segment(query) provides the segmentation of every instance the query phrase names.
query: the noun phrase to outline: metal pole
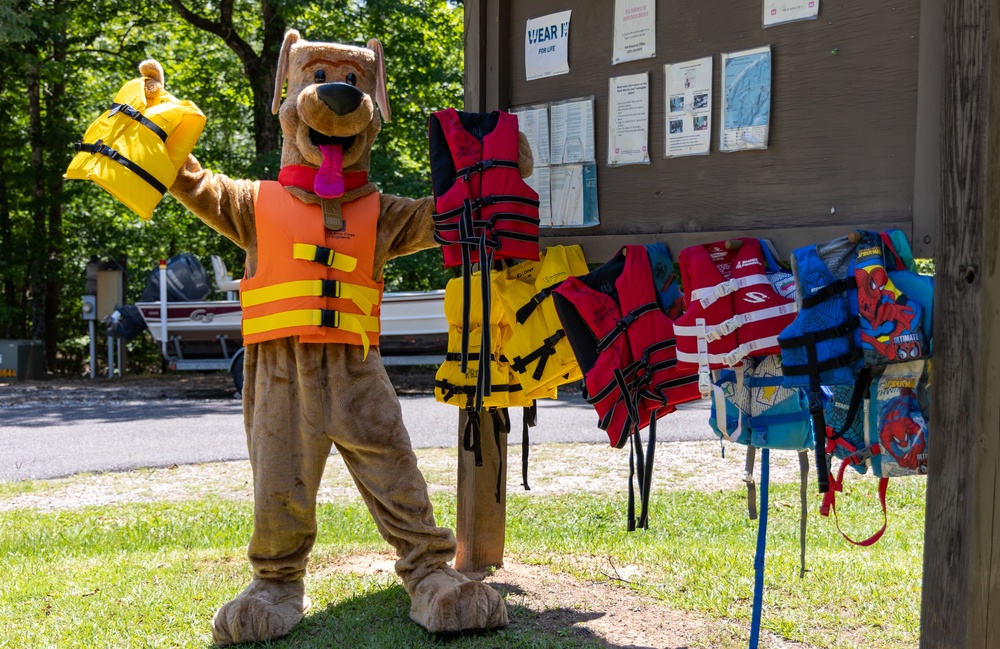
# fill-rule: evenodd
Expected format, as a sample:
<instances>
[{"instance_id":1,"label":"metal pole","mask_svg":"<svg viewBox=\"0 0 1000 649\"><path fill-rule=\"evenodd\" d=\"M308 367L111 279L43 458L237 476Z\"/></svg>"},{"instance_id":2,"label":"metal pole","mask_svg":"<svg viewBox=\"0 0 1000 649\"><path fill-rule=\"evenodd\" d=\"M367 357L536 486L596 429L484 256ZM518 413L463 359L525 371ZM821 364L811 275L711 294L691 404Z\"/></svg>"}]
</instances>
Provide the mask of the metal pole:
<instances>
[{"instance_id":1,"label":"metal pole","mask_svg":"<svg viewBox=\"0 0 1000 649\"><path fill-rule=\"evenodd\" d=\"M165 359L169 358L168 351L167 302L167 267L166 260L161 259L159 262L159 278L160 300L160 318L161 340L161 350L162 354Z\"/></svg>"},{"instance_id":2,"label":"metal pole","mask_svg":"<svg viewBox=\"0 0 1000 649\"><path fill-rule=\"evenodd\" d=\"M94 320L89 320L89 351L90 379L96 379L96 326Z\"/></svg>"},{"instance_id":3,"label":"metal pole","mask_svg":"<svg viewBox=\"0 0 1000 649\"><path fill-rule=\"evenodd\" d=\"M107 377L112 378L114 374L114 349L113 340L111 336L107 336L107 348L108 358Z\"/></svg>"}]
</instances>

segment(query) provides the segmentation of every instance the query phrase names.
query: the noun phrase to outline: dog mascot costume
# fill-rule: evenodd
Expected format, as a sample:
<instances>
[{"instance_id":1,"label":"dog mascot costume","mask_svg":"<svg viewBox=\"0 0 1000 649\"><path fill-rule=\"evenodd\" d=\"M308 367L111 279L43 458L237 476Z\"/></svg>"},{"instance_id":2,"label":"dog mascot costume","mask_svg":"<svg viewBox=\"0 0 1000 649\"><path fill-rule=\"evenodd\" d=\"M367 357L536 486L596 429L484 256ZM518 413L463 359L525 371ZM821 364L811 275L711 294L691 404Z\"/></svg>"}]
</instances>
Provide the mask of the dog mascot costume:
<instances>
[{"instance_id":1,"label":"dog mascot costume","mask_svg":"<svg viewBox=\"0 0 1000 649\"><path fill-rule=\"evenodd\" d=\"M378 312L385 261L433 246L432 197L416 200L380 194L368 178L371 145L389 113L381 44L373 39L366 48L305 41L293 29L286 34L279 57L273 108L279 115L284 138L278 182L236 180L206 170L190 155L168 191L204 222L246 250L246 278L241 286L246 346L243 403L255 497L254 528L248 551L255 577L247 588L215 614L212 634L219 645L264 640L285 635L302 619L309 606L304 584L307 561L316 537L315 498L332 444L342 456L381 533L399 554L395 569L411 598L411 618L432 633L505 627L506 607L498 592L451 569L457 545L452 531L436 526L424 478L418 468L398 402L378 354ZM154 60L141 65L148 95L162 88L162 70ZM521 134L520 169L524 177L531 173L531 152ZM281 103L281 89L287 79L287 96Z\"/></svg>"}]
</instances>

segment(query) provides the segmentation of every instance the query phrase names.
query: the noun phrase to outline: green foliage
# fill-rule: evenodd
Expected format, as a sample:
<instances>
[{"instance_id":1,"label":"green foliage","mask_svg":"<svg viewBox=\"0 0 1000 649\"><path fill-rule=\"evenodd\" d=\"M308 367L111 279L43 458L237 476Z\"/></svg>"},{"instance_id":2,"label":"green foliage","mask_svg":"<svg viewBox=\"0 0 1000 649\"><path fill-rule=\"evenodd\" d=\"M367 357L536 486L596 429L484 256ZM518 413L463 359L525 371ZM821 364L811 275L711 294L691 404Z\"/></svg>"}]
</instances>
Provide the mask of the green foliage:
<instances>
[{"instance_id":1,"label":"green foliage","mask_svg":"<svg viewBox=\"0 0 1000 649\"><path fill-rule=\"evenodd\" d=\"M125 4L108 0L0 0L0 145L0 337L26 338L39 331L44 308L56 313L46 324L57 330L62 372L80 372L83 355L71 351L87 330L78 310L85 287L85 264L92 258L127 260L128 286L126 301L136 300L157 260L188 250L207 264L209 255L219 254L235 276L243 272L244 252L205 226L168 195L156 209L153 220L146 224L91 182L60 182L72 153L72 146L125 82L137 76L138 62L153 57L163 64L168 92L197 104L209 120L194 152L205 167L238 178L272 177L279 152L256 153L251 91L242 61L220 39L185 22L167 2L143 0ZM306 39L363 44L374 36L384 42L393 119L385 125L373 151L371 176L383 192L416 198L430 193L425 124L431 111L462 104L462 6L443 0L332 0L321 5L303 0L269 1L270 7ZM440 253L431 251L388 264L385 278L391 290L440 289L451 275L440 266ZM243 39L259 54L263 44L262 1L236 0L233 17ZM37 132L33 132L25 83L29 69L40 70L41 102ZM216 3L187 4L210 20L218 19ZM54 300L31 288L40 277L58 289Z\"/></svg>"}]
</instances>

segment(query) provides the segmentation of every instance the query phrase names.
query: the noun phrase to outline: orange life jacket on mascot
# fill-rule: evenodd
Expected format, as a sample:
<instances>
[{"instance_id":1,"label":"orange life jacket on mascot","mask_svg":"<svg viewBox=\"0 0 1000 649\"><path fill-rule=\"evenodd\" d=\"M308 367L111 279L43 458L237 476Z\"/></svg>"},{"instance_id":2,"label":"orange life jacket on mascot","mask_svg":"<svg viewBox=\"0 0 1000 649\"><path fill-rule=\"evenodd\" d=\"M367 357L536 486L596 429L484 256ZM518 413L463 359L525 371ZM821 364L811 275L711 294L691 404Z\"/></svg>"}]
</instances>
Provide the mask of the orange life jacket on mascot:
<instances>
[{"instance_id":1,"label":"orange life jacket on mascot","mask_svg":"<svg viewBox=\"0 0 1000 649\"><path fill-rule=\"evenodd\" d=\"M344 228L337 232L325 229L321 205L304 204L274 180L255 183L254 200L259 262L255 275L242 280L240 297L243 310L243 342L250 344L295 335L303 343L341 343L363 346L366 355L371 345L377 345L380 329L379 317L383 283L372 280L377 225L380 209L380 197L377 191L342 205Z\"/></svg>"}]
</instances>

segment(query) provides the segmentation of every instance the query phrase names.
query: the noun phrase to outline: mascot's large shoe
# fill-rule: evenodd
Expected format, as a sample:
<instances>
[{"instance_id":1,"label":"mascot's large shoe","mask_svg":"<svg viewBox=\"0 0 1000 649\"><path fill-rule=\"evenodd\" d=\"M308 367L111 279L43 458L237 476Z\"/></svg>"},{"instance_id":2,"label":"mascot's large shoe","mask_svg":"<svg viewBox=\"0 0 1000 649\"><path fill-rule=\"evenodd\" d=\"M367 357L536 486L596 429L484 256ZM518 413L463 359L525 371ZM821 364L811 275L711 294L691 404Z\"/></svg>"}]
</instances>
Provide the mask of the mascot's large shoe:
<instances>
[{"instance_id":1,"label":"mascot's large shoe","mask_svg":"<svg viewBox=\"0 0 1000 649\"><path fill-rule=\"evenodd\" d=\"M273 110L279 114L283 137L280 173L277 182L234 179L206 170L189 154L169 192L208 225L246 250L246 277L240 282L245 350L243 406L254 485L254 528L247 553L255 575L249 588L219 610L212 623L218 645L266 640L286 635L309 608L303 581L316 534L316 497L327 459L336 446L383 537L397 552L396 571L411 597L411 618L432 633L498 628L508 624L504 601L494 590L449 568L457 547L452 531L436 526L425 480L418 467L396 395L381 362L378 341L383 268L387 260L434 246L433 198L409 199L380 193L368 179L371 145L389 114L381 45L374 39L364 48L303 41L295 30L287 32L279 58ZM531 153L522 133L519 165L522 178L531 173Z\"/></svg>"},{"instance_id":2,"label":"mascot's large shoe","mask_svg":"<svg viewBox=\"0 0 1000 649\"><path fill-rule=\"evenodd\" d=\"M285 636L303 617L311 603L305 592L304 582L300 580L289 582L265 579L255 579L239 596L219 609L212 622L213 638L216 644L222 646L239 643L261 641Z\"/></svg>"},{"instance_id":3,"label":"mascot's large shoe","mask_svg":"<svg viewBox=\"0 0 1000 649\"><path fill-rule=\"evenodd\" d=\"M487 585L469 579L448 566L432 572L414 584L406 586L411 598L411 618L427 630L436 633L450 633L468 630L502 628L508 625L507 609L500 595Z\"/></svg>"}]
</instances>

